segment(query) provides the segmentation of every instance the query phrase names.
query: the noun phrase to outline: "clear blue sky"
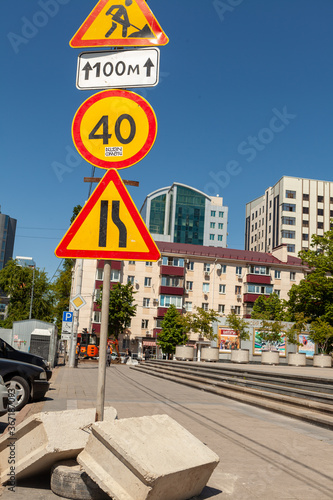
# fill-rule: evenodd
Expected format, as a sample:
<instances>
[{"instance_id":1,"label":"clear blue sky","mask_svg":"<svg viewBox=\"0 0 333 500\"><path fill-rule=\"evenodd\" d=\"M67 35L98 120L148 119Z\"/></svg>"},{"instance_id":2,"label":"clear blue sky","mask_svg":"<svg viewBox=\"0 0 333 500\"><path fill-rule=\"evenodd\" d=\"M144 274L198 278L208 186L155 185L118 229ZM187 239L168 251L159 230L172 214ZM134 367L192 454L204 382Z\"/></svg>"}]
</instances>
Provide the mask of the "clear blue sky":
<instances>
[{"instance_id":1,"label":"clear blue sky","mask_svg":"<svg viewBox=\"0 0 333 500\"><path fill-rule=\"evenodd\" d=\"M161 81L157 87L138 91L154 107L159 127L156 141L151 151L141 162L120 172L122 178L140 181L140 188L128 188L139 210L147 194L160 187L180 182L222 197L229 208L228 247L244 249L245 204L263 193L265 188L276 183L284 174L332 181L333 136L333 53L332 32L333 0L192 0L149 0L148 4L171 41L161 49ZM84 176L90 176L92 167L77 154L66 156L74 150L71 135L71 124L77 108L96 91L79 91L75 85L78 54L83 50L69 47L69 41L96 4L97 0L50 0L54 13L41 15L47 0L14 0L2 2L1 29L1 169L0 202L3 212L18 220L14 254L30 256L52 277L59 263L53 252L68 228L73 207L87 200L89 185L83 182ZM54 170L55 161L70 169L59 179ZM97 170L97 175L102 176L105 170Z\"/></svg>"}]
</instances>

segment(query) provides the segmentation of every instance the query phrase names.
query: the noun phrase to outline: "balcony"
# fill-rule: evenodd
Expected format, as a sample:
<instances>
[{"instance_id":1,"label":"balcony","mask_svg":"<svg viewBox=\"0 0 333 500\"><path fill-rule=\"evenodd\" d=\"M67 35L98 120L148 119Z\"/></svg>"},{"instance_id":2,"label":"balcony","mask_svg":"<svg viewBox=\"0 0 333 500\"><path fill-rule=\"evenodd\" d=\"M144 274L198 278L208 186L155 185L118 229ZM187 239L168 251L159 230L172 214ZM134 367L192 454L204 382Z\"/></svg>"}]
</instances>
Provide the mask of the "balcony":
<instances>
[{"instance_id":1,"label":"balcony","mask_svg":"<svg viewBox=\"0 0 333 500\"><path fill-rule=\"evenodd\" d=\"M160 273L161 275L172 276L184 276L185 268L183 267L172 266L168 266L162 265L160 268Z\"/></svg>"},{"instance_id":2,"label":"balcony","mask_svg":"<svg viewBox=\"0 0 333 500\"><path fill-rule=\"evenodd\" d=\"M164 316L168 310L168 307L158 307L157 312L157 317L159 318L164 317ZM179 313L183 314L183 309L179 308L181 309L177 309Z\"/></svg>"},{"instance_id":3,"label":"balcony","mask_svg":"<svg viewBox=\"0 0 333 500\"><path fill-rule=\"evenodd\" d=\"M264 275L250 274L246 276L246 281L247 283L264 284L271 284L271 276L269 275Z\"/></svg>"},{"instance_id":4,"label":"balcony","mask_svg":"<svg viewBox=\"0 0 333 500\"><path fill-rule=\"evenodd\" d=\"M254 303L258 298L262 296L269 297L269 294L259 294L249 293L245 293L244 296L243 302L246 303L246 302L250 303Z\"/></svg>"},{"instance_id":5,"label":"balcony","mask_svg":"<svg viewBox=\"0 0 333 500\"><path fill-rule=\"evenodd\" d=\"M122 262L120 261L111 261L111 269L114 270L118 270L120 271L122 266ZM105 261L103 260L99 260L97 263L97 268L99 269L103 269Z\"/></svg>"},{"instance_id":6,"label":"balcony","mask_svg":"<svg viewBox=\"0 0 333 500\"><path fill-rule=\"evenodd\" d=\"M182 287L164 286L160 286L159 290L159 294L166 295L175 295L182 296L184 293L184 288Z\"/></svg>"}]
</instances>

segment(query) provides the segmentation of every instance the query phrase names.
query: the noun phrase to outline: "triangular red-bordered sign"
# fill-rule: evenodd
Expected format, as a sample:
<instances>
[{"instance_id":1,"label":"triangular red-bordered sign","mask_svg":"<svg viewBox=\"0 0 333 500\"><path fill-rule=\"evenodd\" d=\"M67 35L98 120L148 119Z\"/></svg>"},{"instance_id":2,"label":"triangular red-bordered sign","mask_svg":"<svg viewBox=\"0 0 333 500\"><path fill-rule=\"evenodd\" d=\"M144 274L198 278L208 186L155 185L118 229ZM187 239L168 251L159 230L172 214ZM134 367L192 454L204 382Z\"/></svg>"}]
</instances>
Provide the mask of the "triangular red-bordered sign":
<instances>
[{"instance_id":1,"label":"triangular red-bordered sign","mask_svg":"<svg viewBox=\"0 0 333 500\"><path fill-rule=\"evenodd\" d=\"M100 47L105 46L110 47L166 45L169 40L157 21L154 15L144 0L100 0L76 33L70 42L70 46L74 48L89 47Z\"/></svg>"},{"instance_id":2,"label":"triangular red-bordered sign","mask_svg":"<svg viewBox=\"0 0 333 500\"><path fill-rule=\"evenodd\" d=\"M76 258L143 261L157 261L160 257L160 253L142 218L116 170L110 169L100 182L67 232L55 251L56 256L60 258Z\"/></svg>"}]
</instances>

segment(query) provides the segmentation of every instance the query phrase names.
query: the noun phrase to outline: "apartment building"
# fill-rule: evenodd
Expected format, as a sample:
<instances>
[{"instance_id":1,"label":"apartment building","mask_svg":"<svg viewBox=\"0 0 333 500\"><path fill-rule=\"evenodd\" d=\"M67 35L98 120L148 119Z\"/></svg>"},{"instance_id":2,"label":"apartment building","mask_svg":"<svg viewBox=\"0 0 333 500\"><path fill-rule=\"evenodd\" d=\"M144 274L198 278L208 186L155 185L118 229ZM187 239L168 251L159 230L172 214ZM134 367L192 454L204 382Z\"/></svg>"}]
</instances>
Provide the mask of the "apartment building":
<instances>
[{"instance_id":1,"label":"apartment building","mask_svg":"<svg viewBox=\"0 0 333 500\"><path fill-rule=\"evenodd\" d=\"M309 249L312 234L321 235L332 228L333 208L333 182L314 180L284 176L272 187L267 188L264 195L246 204L245 245L245 250L265 252L271 253L273 249L283 244L287 245L287 253L296 257L299 251Z\"/></svg>"},{"instance_id":2,"label":"apartment building","mask_svg":"<svg viewBox=\"0 0 333 500\"><path fill-rule=\"evenodd\" d=\"M233 310L237 314L246 318L250 317L254 302L261 295L277 294L283 299L288 299L288 292L293 284L298 284L303 277L305 269L300 260L287 254L287 249L285 245L275 249L272 254L240 250L226 249L166 242L157 242L162 257L157 263L127 261L123 262L113 261L111 267L111 288L113 283L132 283L135 291L135 302L137 306L137 314L120 340L120 348L124 349L130 346L132 351L141 354L147 348L156 350L156 338L161 329L161 324L164 316L171 304L175 305L179 312L194 311L196 307L217 310L221 316L229 314ZM97 301L103 281L103 261L83 260L83 272L81 293L87 304L79 310L79 332L84 328L100 333L101 313ZM76 276L74 272L73 290L76 290ZM195 342L199 337L194 335L190 339Z\"/></svg>"},{"instance_id":3,"label":"apartment building","mask_svg":"<svg viewBox=\"0 0 333 500\"><path fill-rule=\"evenodd\" d=\"M148 195L145 200L140 212L151 234L155 241L161 241L227 248L228 207L223 206L223 198L218 196L214 197L209 196L202 192L189 186L178 183L174 183L171 187L161 188Z\"/></svg>"}]
</instances>

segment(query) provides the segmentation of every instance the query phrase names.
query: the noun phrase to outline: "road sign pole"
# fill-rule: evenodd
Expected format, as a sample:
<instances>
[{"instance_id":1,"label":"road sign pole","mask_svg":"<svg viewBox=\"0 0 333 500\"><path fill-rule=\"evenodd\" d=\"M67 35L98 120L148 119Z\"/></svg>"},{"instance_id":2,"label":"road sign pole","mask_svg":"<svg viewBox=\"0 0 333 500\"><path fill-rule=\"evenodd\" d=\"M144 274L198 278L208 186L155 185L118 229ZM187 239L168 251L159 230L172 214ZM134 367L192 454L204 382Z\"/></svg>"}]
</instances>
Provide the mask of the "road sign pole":
<instances>
[{"instance_id":1,"label":"road sign pole","mask_svg":"<svg viewBox=\"0 0 333 500\"><path fill-rule=\"evenodd\" d=\"M103 288L102 297L101 320L101 329L100 336L99 357L98 376L97 395L97 401L95 421L103 421L104 415L105 390L106 368L106 353L108 333L109 311L110 291L111 269L111 261L105 261L104 266Z\"/></svg>"},{"instance_id":2,"label":"road sign pole","mask_svg":"<svg viewBox=\"0 0 333 500\"><path fill-rule=\"evenodd\" d=\"M74 369L75 365L75 358L76 352L77 338L79 323L79 310L75 309L74 312L74 320L73 331L71 337L70 347L69 360L69 367ZM76 259L76 268L77 280L76 293L79 294L81 293L82 282L83 270L83 259Z\"/></svg>"}]
</instances>

